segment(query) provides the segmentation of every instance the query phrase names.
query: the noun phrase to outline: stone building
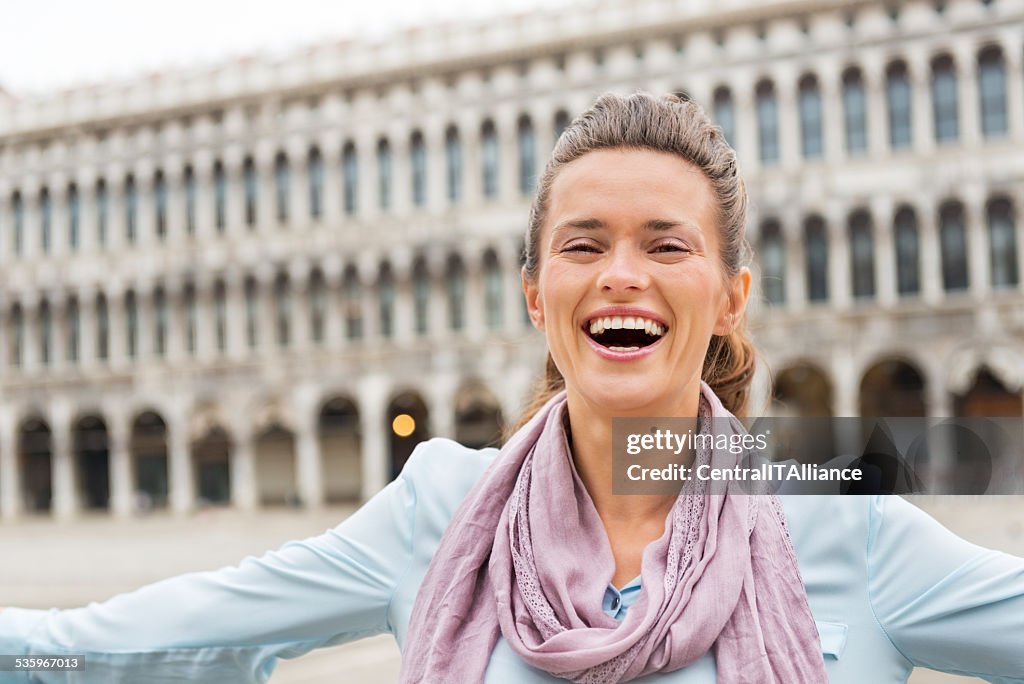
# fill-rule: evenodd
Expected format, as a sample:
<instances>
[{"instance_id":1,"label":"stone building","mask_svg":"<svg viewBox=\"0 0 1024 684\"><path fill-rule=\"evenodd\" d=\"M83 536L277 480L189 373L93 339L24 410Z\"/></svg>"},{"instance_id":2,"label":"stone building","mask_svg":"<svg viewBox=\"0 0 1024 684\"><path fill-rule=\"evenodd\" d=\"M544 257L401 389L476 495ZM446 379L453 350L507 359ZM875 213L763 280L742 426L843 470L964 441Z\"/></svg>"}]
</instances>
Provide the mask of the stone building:
<instances>
[{"instance_id":1,"label":"stone building","mask_svg":"<svg viewBox=\"0 0 1024 684\"><path fill-rule=\"evenodd\" d=\"M515 416L543 361L543 339L529 324L519 288L519 252L535 178L561 129L605 90L684 93L706 107L737 149L753 203L747 237L758 254L750 324L765 358L756 386L787 411L833 415L1024 415L1024 257L1021 213L1024 191L1024 0L873 1L604 0L592 6L405 31L386 40L325 44L282 59L254 58L32 97L0 92L0 515L5 521L33 511L69 517L92 508L118 515L162 505L183 513L204 502L247 507L367 498L392 478L417 442L434 434L484 446Z\"/></svg>"}]
</instances>

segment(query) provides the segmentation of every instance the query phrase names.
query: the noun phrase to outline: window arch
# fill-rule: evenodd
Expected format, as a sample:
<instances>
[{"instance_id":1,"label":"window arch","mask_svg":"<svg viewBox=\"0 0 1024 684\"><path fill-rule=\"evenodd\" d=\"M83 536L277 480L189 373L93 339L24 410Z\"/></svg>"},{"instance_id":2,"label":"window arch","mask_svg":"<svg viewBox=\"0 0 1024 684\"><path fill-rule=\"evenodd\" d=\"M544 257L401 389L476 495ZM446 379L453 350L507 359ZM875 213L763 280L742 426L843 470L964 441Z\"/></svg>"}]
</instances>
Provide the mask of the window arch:
<instances>
[{"instance_id":1,"label":"window arch","mask_svg":"<svg viewBox=\"0 0 1024 684\"><path fill-rule=\"evenodd\" d=\"M391 195L392 185L392 159L391 150L389 142L386 138L382 138L378 141L377 149L378 191L378 203L381 210L386 211L391 208L392 199Z\"/></svg>"},{"instance_id":2,"label":"window arch","mask_svg":"<svg viewBox=\"0 0 1024 684\"><path fill-rule=\"evenodd\" d=\"M192 166L187 166L184 171L184 191L186 232L190 236L194 236L197 231L197 217L198 185L196 175Z\"/></svg>"},{"instance_id":3,"label":"window arch","mask_svg":"<svg viewBox=\"0 0 1024 684\"><path fill-rule=\"evenodd\" d=\"M852 293L854 298L861 299L871 298L875 296L874 257L874 245L873 228L871 218L866 210L858 210L849 215L848 226L850 245L850 258L852 282Z\"/></svg>"},{"instance_id":4,"label":"window arch","mask_svg":"<svg viewBox=\"0 0 1024 684\"><path fill-rule=\"evenodd\" d=\"M933 60L932 65L932 92L934 127L936 141L940 143L954 141L959 137L958 88L955 68L952 58L946 54Z\"/></svg>"},{"instance_id":5,"label":"window arch","mask_svg":"<svg viewBox=\"0 0 1024 684\"><path fill-rule=\"evenodd\" d=\"M828 279L829 248L828 243L828 237L824 220L817 216L812 216L805 221L804 228L806 252L806 269L808 300L812 302L822 302L827 301L829 296Z\"/></svg>"},{"instance_id":6,"label":"window arch","mask_svg":"<svg viewBox=\"0 0 1024 684\"><path fill-rule=\"evenodd\" d=\"M346 269L343 281L343 287L345 302L346 336L350 340L358 340L363 337L362 288L358 273L355 267L351 265Z\"/></svg>"},{"instance_id":7,"label":"window arch","mask_svg":"<svg viewBox=\"0 0 1024 684\"><path fill-rule=\"evenodd\" d=\"M314 146L309 151L307 163L309 190L309 209L310 217L315 220L321 218L323 210L324 169L322 156L319 148Z\"/></svg>"},{"instance_id":8,"label":"window arch","mask_svg":"<svg viewBox=\"0 0 1024 684\"><path fill-rule=\"evenodd\" d=\"M258 214L258 172L254 161L252 157L246 157L243 163L243 173L244 207L246 226L251 229L256 226Z\"/></svg>"},{"instance_id":9,"label":"window arch","mask_svg":"<svg viewBox=\"0 0 1024 684\"><path fill-rule=\"evenodd\" d=\"M67 302L66 309L66 318L67 322L66 337L66 349L65 357L67 361L73 364L78 363L80 352L80 341L81 329L80 310L77 299L73 297Z\"/></svg>"},{"instance_id":10,"label":"window arch","mask_svg":"<svg viewBox=\"0 0 1024 684\"><path fill-rule=\"evenodd\" d=\"M943 286L946 291L965 290L968 286L968 261L967 246L963 207L959 202L951 201L942 205L939 214L939 231L941 255L941 265Z\"/></svg>"},{"instance_id":11,"label":"window arch","mask_svg":"<svg viewBox=\"0 0 1024 684\"><path fill-rule=\"evenodd\" d=\"M185 350L190 355L195 355L198 348L198 315L195 286L191 283L187 283L183 291L183 299L185 318Z\"/></svg>"},{"instance_id":12,"label":"window arch","mask_svg":"<svg viewBox=\"0 0 1024 684\"><path fill-rule=\"evenodd\" d=\"M715 91L713 97L713 103L714 117L715 121L721 129L728 143L734 148L736 147L735 115L732 96L730 90L724 86L720 86Z\"/></svg>"},{"instance_id":13,"label":"window arch","mask_svg":"<svg viewBox=\"0 0 1024 684\"><path fill-rule=\"evenodd\" d=\"M461 258L454 254L448 257L446 272L449 328L454 331L460 331L464 328L465 318L466 274Z\"/></svg>"},{"instance_id":14,"label":"window arch","mask_svg":"<svg viewBox=\"0 0 1024 684\"><path fill-rule=\"evenodd\" d=\"M342 157L343 196L345 213L350 216L354 215L358 209L358 159L354 143L350 141L344 145Z\"/></svg>"},{"instance_id":15,"label":"window arch","mask_svg":"<svg viewBox=\"0 0 1024 684\"><path fill-rule=\"evenodd\" d=\"M447 197L450 203L456 203L460 200L462 189L462 153L458 130L454 125L450 125L446 131L445 143Z\"/></svg>"},{"instance_id":16,"label":"window arch","mask_svg":"<svg viewBox=\"0 0 1024 684\"><path fill-rule=\"evenodd\" d=\"M425 336L429 328L429 305L431 293L431 280L425 259L418 258L413 267L413 284L414 324L417 335Z\"/></svg>"},{"instance_id":17,"label":"window arch","mask_svg":"<svg viewBox=\"0 0 1024 684\"><path fill-rule=\"evenodd\" d=\"M127 356L131 359L137 358L138 354L138 343L139 339L138 330L138 305L137 298L134 291L129 290L125 296L125 332L126 350Z\"/></svg>"},{"instance_id":18,"label":"window arch","mask_svg":"<svg viewBox=\"0 0 1024 684\"><path fill-rule=\"evenodd\" d=\"M532 192L535 184L536 164L536 147L534 129L530 117L524 114L518 119L517 133L519 172L519 187L520 193L526 195Z\"/></svg>"},{"instance_id":19,"label":"window arch","mask_svg":"<svg viewBox=\"0 0 1024 684\"><path fill-rule=\"evenodd\" d=\"M41 232L40 239L42 250L44 254L49 254L52 248L52 202L48 188L44 187L40 192L39 201L40 226Z\"/></svg>"},{"instance_id":20,"label":"window arch","mask_svg":"<svg viewBox=\"0 0 1024 684\"><path fill-rule=\"evenodd\" d=\"M227 348L227 296L225 283L218 279L215 283L213 288L214 310L214 320L215 342L216 348L219 353L224 353Z\"/></svg>"},{"instance_id":21,"label":"window arch","mask_svg":"<svg viewBox=\"0 0 1024 684\"><path fill-rule=\"evenodd\" d=\"M310 334L312 341L319 346L325 341L326 335L327 301L327 287L323 273L318 269L312 273L309 282L309 288L310 306L309 310L310 320Z\"/></svg>"},{"instance_id":22,"label":"window arch","mask_svg":"<svg viewBox=\"0 0 1024 684\"><path fill-rule=\"evenodd\" d=\"M1020 281L1017 264L1018 251L1013 206L1008 198L996 198L987 203L987 216L991 283L994 288L1016 287Z\"/></svg>"},{"instance_id":23,"label":"window arch","mask_svg":"<svg viewBox=\"0 0 1024 684\"><path fill-rule=\"evenodd\" d=\"M802 154L805 159L820 159L823 155L823 127L822 104L820 89L816 78L811 74L803 76L799 83L799 109L801 128L801 136Z\"/></svg>"},{"instance_id":24,"label":"window arch","mask_svg":"<svg viewBox=\"0 0 1024 684\"><path fill-rule=\"evenodd\" d=\"M427 166L426 147L423 134L417 129L411 136L410 145L411 186L413 206L424 207L427 201Z\"/></svg>"},{"instance_id":25,"label":"window arch","mask_svg":"<svg viewBox=\"0 0 1024 684\"><path fill-rule=\"evenodd\" d=\"M168 196L166 180L162 170L157 170L155 174L153 183L155 224L154 229L158 240L164 240L167 233L167 208Z\"/></svg>"},{"instance_id":26,"label":"window arch","mask_svg":"<svg viewBox=\"0 0 1024 684\"><path fill-rule=\"evenodd\" d=\"M755 91L759 149L759 158L762 164L769 165L777 163L779 159L778 116L777 102L773 84L767 80L763 80L757 84Z\"/></svg>"},{"instance_id":27,"label":"window arch","mask_svg":"<svg viewBox=\"0 0 1024 684\"><path fill-rule=\"evenodd\" d=\"M214 222L217 233L222 234L226 231L227 225L227 196L228 192L226 171L222 162L218 160L214 163L213 172L214 208Z\"/></svg>"},{"instance_id":28,"label":"window arch","mask_svg":"<svg viewBox=\"0 0 1024 684\"><path fill-rule=\"evenodd\" d=\"M1006 70L1001 50L995 46L989 46L981 51L978 58L978 81L982 132L985 137L1005 136L1008 131Z\"/></svg>"},{"instance_id":29,"label":"window arch","mask_svg":"<svg viewBox=\"0 0 1024 684\"><path fill-rule=\"evenodd\" d=\"M387 339L394 337L395 286L390 264L385 261L380 267L378 275L377 290L379 313L379 329L381 336Z\"/></svg>"},{"instance_id":30,"label":"window arch","mask_svg":"<svg viewBox=\"0 0 1024 684\"><path fill-rule=\"evenodd\" d=\"M259 322L260 314L259 287L257 282L252 276L246 278L244 286L245 308L246 343L249 349L255 349L259 341Z\"/></svg>"},{"instance_id":31,"label":"window arch","mask_svg":"<svg viewBox=\"0 0 1024 684\"><path fill-rule=\"evenodd\" d=\"M107 245L109 220L109 196L105 180L101 178L97 182L95 189L96 213L96 238L99 245L103 246Z\"/></svg>"},{"instance_id":32,"label":"window arch","mask_svg":"<svg viewBox=\"0 0 1024 684\"><path fill-rule=\"evenodd\" d=\"M863 80L860 70L856 68L850 68L845 71L842 80L842 97L844 116L846 148L849 154L856 155L865 153L868 148L867 102Z\"/></svg>"},{"instance_id":33,"label":"window arch","mask_svg":"<svg viewBox=\"0 0 1024 684\"><path fill-rule=\"evenodd\" d=\"M275 184L276 216L279 223L283 224L288 221L289 211L290 172L288 159L284 152L279 152L276 157L275 162Z\"/></svg>"},{"instance_id":34,"label":"window arch","mask_svg":"<svg viewBox=\"0 0 1024 684\"><path fill-rule=\"evenodd\" d=\"M892 149L904 149L912 146L912 88L907 67L903 61L895 61L888 66L886 72L886 88L887 110L889 129L889 141Z\"/></svg>"},{"instance_id":35,"label":"window arch","mask_svg":"<svg viewBox=\"0 0 1024 684\"><path fill-rule=\"evenodd\" d=\"M11 200L13 223L12 239L13 243L12 247L16 255L24 255L24 223L25 219L24 210L24 203L20 192L16 191L13 195Z\"/></svg>"},{"instance_id":36,"label":"window arch","mask_svg":"<svg viewBox=\"0 0 1024 684\"><path fill-rule=\"evenodd\" d=\"M894 220L894 232L897 273L897 291L900 296L910 296L918 294L920 290L920 257L919 236L916 215L913 209L905 206L900 208L896 213Z\"/></svg>"},{"instance_id":37,"label":"window arch","mask_svg":"<svg viewBox=\"0 0 1024 684\"><path fill-rule=\"evenodd\" d=\"M501 268L494 250L489 249L484 253L483 264L484 299L487 328L492 331L499 331L502 327L504 314L503 309L503 285Z\"/></svg>"},{"instance_id":38,"label":"window arch","mask_svg":"<svg viewBox=\"0 0 1024 684\"><path fill-rule=\"evenodd\" d=\"M52 336L53 332L52 315L51 307L48 300L44 299L40 303L38 312L39 334L38 340L39 348L39 360L42 366L46 366L50 365L52 360Z\"/></svg>"},{"instance_id":39,"label":"window arch","mask_svg":"<svg viewBox=\"0 0 1024 684\"><path fill-rule=\"evenodd\" d=\"M109 313L106 297L101 293L96 297L95 304L96 326L96 355L99 360L106 361L109 357L109 342L110 338L109 321Z\"/></svg>"},{"instance_id":40,"label":"window arch","mask_svg":"<svg viewBox=\"0 0 1024 684\"><path fill-rule=\"evenodd\" d=\"M769 304L780 305L784 304L786 300L785 292L786 282L786 248L784 236L778 221L771 219L764 222L761 228L760 243L760 258L762 281L762 289Z\"/></svg>"},{"instance_id":41,"label":"window arch","mask_svg":"<svg viewBox=\"0 0 1024 684\"><path fill-rule=\"evenodd\" d=\"M563 109L561 109L556 112L554 119L554 141L556 144L564 130L570 125L570 117L567 111Z\"/></svg>"},{"instance_id":42,"label":"window arch","mask_svg":"<svg viewBox=\"0 0 1024 684\"><path fill-rule=\"evenodd\" d=\"M137 236L138 193L134 176L130 175L125 179L124 191L125 231L125 239L128 244L135 244Z\"/></svg>"},{"instance_id":43,"label":"window arch","mask_svg":"<svg viewBox=\"0 0 1024 684\"><path fill-rule=\"evenodd\" d=\"M168 300L165 292L162 287L158 287L153 294L154 322L154 353L159 356L165 356L167 349L167 335L169 327L169 313Z\"/></svg>"},{"instance_id":44,"label":"window arch","mask_svg":"<svg viewBox=\"0 0 1024 684\"><path fill-rule=\"evenodd\" d=\"M11 337L9 341L9 362L12 367L18 368L22 366L24 362L25 318L21 305L16 302L11 310L10 317Z\"/></svg>"},{"instance_id":45,"label":"window arch","mask_svg":"<svg viewBox=\"0 0 1024 684\"><path fill-rule=\"evenodd\" d=\"M490 199L496 198L498 194L499 172L499 147L496 128L492 120L488 119L481 126L481 156L482 188L484 197Z\"/></svg>"},{"instance_id":46,"label":"window arch","mask_svg":"<svg viewBox=\"0 0 1024 684\"><path fill-rule=\"evenodd\" d=\"M71 251L77 251L80 245L81 202L77 187L73 182L68 186L66 199L68 212L68 234L67 243Z\"/></svg>"},{"instance_id":47,"label":"window arch","mask_svg":"<svg viewBox=\"0 0 1024 684\"><path fill-rule=\"evenodd\" d=\"M274 288L275 298L275 317L276 339L278 346L283 349L288 347L291 341L292 294L291 287L288 277L285 273L279 273L275 280Z\"/></svg>"}]
</instances>

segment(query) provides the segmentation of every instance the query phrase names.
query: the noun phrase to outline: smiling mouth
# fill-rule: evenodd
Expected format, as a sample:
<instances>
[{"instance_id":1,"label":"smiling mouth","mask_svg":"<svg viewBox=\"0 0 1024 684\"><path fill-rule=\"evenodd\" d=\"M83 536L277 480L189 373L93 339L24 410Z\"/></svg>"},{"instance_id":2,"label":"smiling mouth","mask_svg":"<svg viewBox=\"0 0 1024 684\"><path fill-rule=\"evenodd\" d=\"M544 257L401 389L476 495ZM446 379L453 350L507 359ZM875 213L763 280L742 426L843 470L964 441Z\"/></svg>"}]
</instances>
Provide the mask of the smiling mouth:
<instances>
[{"instance_id":1,"label":"smiling mouth","mask_svg":"<svg viewBox=\"0 0 1024 684\"><path fill-rule=\"evenodd\" d=\"M605 317L592 320L584 326L584 332L597 343L613 351L622 352L637 351L642 348L652 345L664 336L667 331L667 327L651 320L638 317Z\"/></svg>"}]
</instances>

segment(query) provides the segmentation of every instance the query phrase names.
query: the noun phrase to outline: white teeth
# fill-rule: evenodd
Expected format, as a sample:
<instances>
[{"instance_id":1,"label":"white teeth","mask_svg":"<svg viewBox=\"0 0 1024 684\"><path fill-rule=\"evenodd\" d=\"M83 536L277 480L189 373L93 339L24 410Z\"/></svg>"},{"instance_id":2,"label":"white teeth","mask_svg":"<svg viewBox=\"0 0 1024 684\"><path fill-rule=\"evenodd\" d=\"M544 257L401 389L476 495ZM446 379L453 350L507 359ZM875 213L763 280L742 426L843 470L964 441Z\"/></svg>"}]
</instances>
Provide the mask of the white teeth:
<instances>
[{"instance_id":1,"label":"white teeth","mask_svg":"<svg viewBox=\"0 0 1024 684\"><path fill-rule=\"evenodd\" d=\"M626 347L614 346L610 346L609 349L615 351L621 352L625 352L636 351L640 348L636 346Z\"/></svg>"},{"instance_id":2,"label":"white teeth","mask_svg":"<svg viewBox=\"0 0 1024 684\"><path fill-rule=\"evenodd\" d=\"M654 325L653 321L647 320L643 320L645 333L650 334Z\"/></svg>"},{"instance_id":3,"label":"white teeth","mask_svg":"<svg viewBox=\"0 0 1024 684\"><path fill-rule=\"evenodd\" d=\"M611 318L611 324L610 329L623 329L623 318L618 316Z\"/></svg>"},{"instance_id":4,"label":"white teeth","mask_svg":"<svg viewBox=\"0 0 1024 684\"><path fill-rule=\"evenodd\" d=\"M630 329L643 330L648 334L656 336L660 336L664 334L665 330L664 326L644 317L616 316L614 317L608 317L596 318L591 321L589 325L589 330L592 335L599 335L607 330L614 329Z\"/></svg>"}]
</instances>

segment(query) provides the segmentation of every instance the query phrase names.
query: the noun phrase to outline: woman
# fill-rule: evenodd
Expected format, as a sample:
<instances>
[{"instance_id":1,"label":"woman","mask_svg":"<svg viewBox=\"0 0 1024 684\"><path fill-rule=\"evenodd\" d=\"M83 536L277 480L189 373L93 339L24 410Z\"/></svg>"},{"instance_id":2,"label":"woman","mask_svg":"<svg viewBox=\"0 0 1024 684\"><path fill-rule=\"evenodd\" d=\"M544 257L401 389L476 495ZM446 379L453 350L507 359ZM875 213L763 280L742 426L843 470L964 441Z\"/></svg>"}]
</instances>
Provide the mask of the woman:
<instances>
[{"instance_id":1,"label":"woman","mask_svg":"<svg viewBox=\"0 0 1024 684\"><path fill-rule=\"evenodd\" d=\"M744 263L746 195L733 152L697 104L638 93L624 98L606 93L563 133L541 180L530 218L523 286L533 323L546 334L549 353L546 381L502 451L466 449L447 439L421 443L399 477L335 530L226 569L173 578L86 608L50 612L9 609L0 613L0 653L85 653L89 667L80 681L266 681L277 658L388 631L403 649L402 682L465 683L668 681L684 683L903 682L914 665L976 675L996 683L1024 683L1024 560L966 543L898 497L640 496L613 496L610 453L612 416L720 417L744 413L754 358L742 326L751 277ZM26 674L0 673L0 682L27 682ZM727 458L719 452L692 454L703 463Z\"/></svg>"}]
</instances>

